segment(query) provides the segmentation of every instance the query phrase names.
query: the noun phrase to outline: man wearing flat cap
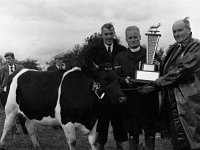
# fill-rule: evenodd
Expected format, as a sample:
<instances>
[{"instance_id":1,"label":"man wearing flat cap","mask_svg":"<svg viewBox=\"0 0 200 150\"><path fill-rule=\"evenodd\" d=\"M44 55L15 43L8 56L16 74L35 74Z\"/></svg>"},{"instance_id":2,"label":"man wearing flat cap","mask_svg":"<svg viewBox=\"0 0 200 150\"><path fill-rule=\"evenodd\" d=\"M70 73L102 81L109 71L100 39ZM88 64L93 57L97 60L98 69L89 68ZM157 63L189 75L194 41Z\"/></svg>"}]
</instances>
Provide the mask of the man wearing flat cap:
<instances>
[{"instance_id":1,"label":"man wearing flat cap","mask_svg":"<svg viewBox=\"0 0 200 150\"><path fill-rule=\"evenodd\" d=\"M61 54L57 55L54 57L55 62L56 63L52 65L47 68L48 71L52 71L60 69L66 69L66 67L64 63L63 62L63 55L59 55Z\"/></svg>"},{"instance_id":2,"label":"man wearing flat cap","mask_svg":"<svg viewBox=\"0 0 200 150\"><path fill-rule=\"evenodd\" d=\"M0 104L4 107L5 107L7 98L6 87L8 83L9 77L12 73L20 71L23 67L24 68L23 66L15 63L15 60L14 53L10 52L6 52L4 56L6 60L6 64L0 67L0 102L1 102ZM13 128L13 131L15 131L15 134L20 134L18 130L17 129L16 124ZM27 131L25 127L26 126L22 126L22 129L24 133L27 133ZM20 117L19 115L18 118Z\"/></svg>"},{"instance_id":3,"label":"man wearing flat cap","mask_svg":"<svg viewBox=\"0 0 200 150\"><path fill-rule=\"evenodd\" d=\"M15 60L14 53L10 52L6 52L4 56L6 60L6 64L0 67L0 99L3 106L5 105L5 101L3 97L5 96L6 87L8 82L8 78L13 72L21 70L23 68L25 68L21 65L15 64Z\"/></svg>"}]
</instances>

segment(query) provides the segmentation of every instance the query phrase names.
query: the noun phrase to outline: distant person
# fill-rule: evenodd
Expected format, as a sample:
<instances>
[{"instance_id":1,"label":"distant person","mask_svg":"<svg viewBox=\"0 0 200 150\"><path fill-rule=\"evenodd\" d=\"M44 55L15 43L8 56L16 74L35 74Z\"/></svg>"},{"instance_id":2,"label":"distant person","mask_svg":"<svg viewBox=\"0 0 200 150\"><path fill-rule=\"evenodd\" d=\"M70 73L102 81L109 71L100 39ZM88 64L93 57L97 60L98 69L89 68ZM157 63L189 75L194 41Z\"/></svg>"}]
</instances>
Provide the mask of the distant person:
<instances>
[{"instance_id":1,"label":"distant person","mask_svg":"<svg viewBox=\"0 0 200 150\"><path fill-rule=\"evenodd\" d=\"M143 128L145 135L145 142L147 150L154 150L155 141L156 125L158 114L158 94L157 92L146 95L141 95L136 89L139 87L144 85L144 83L135 83L133 82L136 77L136 70L140 70L140 66L144 63L146 63L146 49L141 46L140 43L141 37L140 33L140 29L136 26L130 26L126 28L125 34L126 36L126 41L128 44L128 48L124 51L118 54L115 58L114 66L122 66L117 71L117 72L121 78L120 80L121 84L124 89L131 89L126 91L125 91L127 98L127 102L123 103L122 112L124 129L128 135L129 143L129 150L138 150L139 144L139 136L142 132Z\"/></svg>"},{"instance_id":2,"label":"distant person","mask_svg":"<svg viewBox=\"0 0 200 150\"><path fill-rule=\"evenodd\" d=\"M12 52L6 52L4 56L6 60L6 64L0 67L0 100L3 107L5 107L7 99L7 95L6 90L8 82L9 76L10 76L14 73L19 71L24 68L22 65L16 64L15 59L14 53ZM20 133L16 131L17 135L18 134ZM26 131L25 132L27 133L27 130L25 129Z\"/></svg>"},{"instance_id":3,"label":"distant person","mask_svg":"<svg viewBox=\"0 0 200 150\"><path fill-rule=\"evenodd\" d=\"M158 89L162 89L161 91L163 99L163 117L166 124L169 130L171 138L172 145L174 150L200 150L200 45L199 41L192 38L192 33L188 17L177 21L173 24L172 29L174 38L176 41L168 50L162 67L161 68L161 77L156 80L154 84Z\"/></svg>"},{"instance_id":4,"label":"distant person","mask_svg":"<svg viewBox=\"0 0 200 150\"><path fill-rule=\"evenodd\" d=\"M60 69L64 69L65 71L66 67L66 66L63 61L63 55L59 54L60 55L56 55L54 59L55 60L55 64L52 65L47 68L47 71L51 71Z\"/></svg>"},{"instance_id":5,"label":"distant person","mask_svg":"<svg viewBox=\"0 0 200 150\"><path fill-rule=\"evenodd\" d=\"M6 52L4 56L6 60L6 64L0 67L0 98L5 96L2 96L5 94L6 90L7 82L8 84L8 79L9 75L10 75L14 72L16 72L22 69L23 68L24 68L23 66L15 63L15 60L14 53L10 52ZM1 99L2 104L5 106L5 103L3 99Z\"/></svg>"},{"instance_id":6,"label":"distant person","mask_svg":"<svg viewBox=\"0 0 200 150\"><path fill-rule=\"evenodd\" d=\"M109 124L111 121L111 125L113 129L114 140L116 141L116 150L123 150L123 142L127 140L127 136L123 129L122 123L122 119L120 116L120 106L116 106L112 104L108 104L109 98L108 100L108 96L105 96L102 101L100 105L100 112L98 115L98 122L97 127L98 137L97 141L99 150L104 150L105 148L105 144L107 143L108 137ZM92 68L94 63L98 65L102 64L103 63L109 63L113 64L114 59L116 55L116 54L127 49L123 46L118 44L117 40L115 38L116 36L114 26L110 23L105 23L101 28L101 32L102 40L100 44L90 49L89 50L87 54L85 62L88 66Z\"/></svg>"},{"instance_id":7,"label":"distant person","mask_svg":"<svg viewBox=\"0 0 200 150\"><path fill-rule=\"evenodd\" d=\"M63 55L59 54L54 57L55 62L56 63L52 65L47 68L47 71L53 71L61 69L64 70L66 69L65 63L64 65L63 61ZM60 125L56 125L51 127L54 129L61 129L61 126Z\"/></svg>"}]
</instances>

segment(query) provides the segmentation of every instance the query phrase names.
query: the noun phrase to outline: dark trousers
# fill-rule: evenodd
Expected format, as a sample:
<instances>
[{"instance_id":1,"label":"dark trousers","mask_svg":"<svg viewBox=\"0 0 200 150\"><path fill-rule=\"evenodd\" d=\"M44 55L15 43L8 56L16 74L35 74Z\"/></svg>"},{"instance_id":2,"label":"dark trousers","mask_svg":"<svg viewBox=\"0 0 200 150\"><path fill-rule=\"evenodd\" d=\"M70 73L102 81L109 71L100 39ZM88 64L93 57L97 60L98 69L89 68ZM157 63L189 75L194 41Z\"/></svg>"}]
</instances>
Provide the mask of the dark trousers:
<instances>
[{"instance_id":1,"label":"dark trousers","mask_svg":"<svg viewBox=\"0 0 200 150\"><path fill-rule=\"evenodd\" d=\"M157 128L158 120L158 94L156 93L151 94L147 95L141 95L135 91L128 91L127 93L126 91L127 101L127 102L122 105L122 108L123 124L125 132L129 133L129 135L138 135L142 133L142 130L144 130L146 136L151 136L155 135L156 132L158 127Z\"/></svg>"},{"instance_id":2,"label":"dark trousers","mask_svg":"<svg viewBox=\"0 0 200 150\"><path fill-rule=\"evenodd\" d=\"M116 142L123 142L127 140L127 135L123 129L123 125L122 120L120 113L120 105L104 104L100 104L100 109L98 117L97 131L98 133L98 140L97 140L99 144L106 144L108 138L108 134L109 124L111 121L111 124L113 131L114 138Z\"/></svg>"},{"instance_id":3,"label":"dark trousers","mask_svg":"<svg viewBox=\"0 0 200 150\"><path fill-rule=\"evenodd\" d=\"M7 99L7 93L4 91L3 90L0 94L0 102L3 108L5 107Z\"/></svg>"}]
</instances>

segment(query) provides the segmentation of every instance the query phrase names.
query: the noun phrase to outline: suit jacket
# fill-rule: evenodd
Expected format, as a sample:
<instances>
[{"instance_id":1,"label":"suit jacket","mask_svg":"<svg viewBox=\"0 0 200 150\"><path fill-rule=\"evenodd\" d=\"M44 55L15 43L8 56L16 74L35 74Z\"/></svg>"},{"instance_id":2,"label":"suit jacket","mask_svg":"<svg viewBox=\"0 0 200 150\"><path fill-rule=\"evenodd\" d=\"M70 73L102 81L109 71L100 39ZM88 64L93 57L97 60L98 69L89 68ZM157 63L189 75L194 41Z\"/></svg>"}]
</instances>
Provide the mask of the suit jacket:
<instances>
[{"instance_id":1,"label":"suit jacket","mask_svg":"<svg viewBox=\"0 0 200 150\"><path fill-rule=\"evenodd\" d=\"M4 89L4 87L6 87L8 82L9 72L9 66L8 65L4 65L0 67L0 94ZM19 71L24 68L22 65L15 64L15 71L13 72Z\"/></svg>"},{"instance_id":2,"label":"suit jacket","mask_svg":"<svg viewBox=\"0 0 200 150\"><path fill-rule=\"evenodd\" d=\"M85 63L90 67L93 67L93 65L92 61L98 65L104 63L109 63L113 64L114 60L114 58L118 53L123 51L127 49L124 46L114 43L113 48L111 55L108 53L106 48L103 42L100 42L102 43L88 50L88 54L87 52Z\"/></svg>"}]
</instances>

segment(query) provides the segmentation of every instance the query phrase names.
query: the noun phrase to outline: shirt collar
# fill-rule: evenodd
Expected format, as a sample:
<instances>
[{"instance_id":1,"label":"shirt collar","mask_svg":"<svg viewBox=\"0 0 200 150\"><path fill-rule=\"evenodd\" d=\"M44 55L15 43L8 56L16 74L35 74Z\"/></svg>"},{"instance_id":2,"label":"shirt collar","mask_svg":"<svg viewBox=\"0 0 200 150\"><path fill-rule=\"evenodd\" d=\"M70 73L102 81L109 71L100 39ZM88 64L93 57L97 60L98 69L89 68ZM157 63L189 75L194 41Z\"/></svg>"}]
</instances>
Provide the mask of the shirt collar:
<instances>
[{"instance_id":1,"label":"shirt collar","mask_svg":"<svg viewBox=\"0 0 200 150\"><path fill-rule=\"evenodd\" d=\"M129 48L131 52L136 52L140 50L140 46L138 47L133 49Z\"/></svg>"},{"instance_id":2,"label":"shirt collar","mask_svg":"<svg viewBox=\"0 0 200 150\"><path fill-rule=\"evenodd\" d=\"M108 51L108 47L110 47L104 43L105 46L107 51ZM113 49L113 45L114 44L110 45L111 51L111 53Z\"/></svg>"}]
</instances>

